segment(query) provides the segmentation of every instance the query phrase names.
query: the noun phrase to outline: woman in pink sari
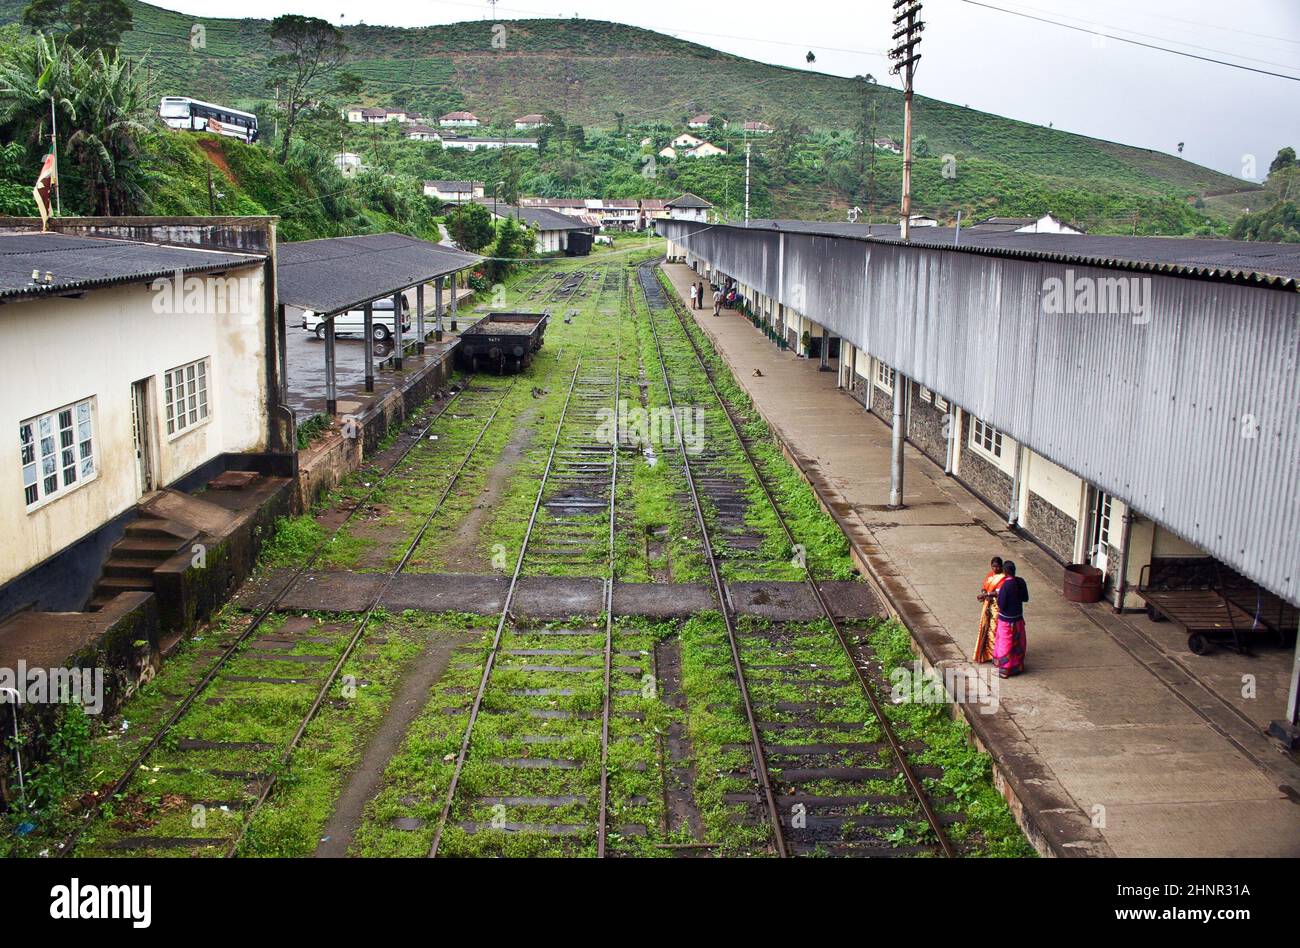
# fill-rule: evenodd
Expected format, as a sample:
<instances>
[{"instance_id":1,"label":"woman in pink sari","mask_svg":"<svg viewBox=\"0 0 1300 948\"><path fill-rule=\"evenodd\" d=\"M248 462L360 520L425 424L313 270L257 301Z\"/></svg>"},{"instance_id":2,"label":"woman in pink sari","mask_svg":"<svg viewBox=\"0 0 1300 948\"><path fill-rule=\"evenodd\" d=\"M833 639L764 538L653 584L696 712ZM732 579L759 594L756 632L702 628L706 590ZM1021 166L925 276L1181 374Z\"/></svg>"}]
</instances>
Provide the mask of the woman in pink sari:
<instances>
[{"instance_id":1,"label":"woman in pink sari","mask_svg":"<svg viewBox=\"0 0 1300 948\"><path fill-rule=\"evenodd\" d=\"M1003 569L1006 578L999 587L997 593L998 618L994 646L994 662L1000 678L1008 678L1025 671L1026 637L1023 604L1029 600L1027 585L1023 579L1016 576L1016 564L1009 560L1004 562Z\"/></svg>"}]
</instances>

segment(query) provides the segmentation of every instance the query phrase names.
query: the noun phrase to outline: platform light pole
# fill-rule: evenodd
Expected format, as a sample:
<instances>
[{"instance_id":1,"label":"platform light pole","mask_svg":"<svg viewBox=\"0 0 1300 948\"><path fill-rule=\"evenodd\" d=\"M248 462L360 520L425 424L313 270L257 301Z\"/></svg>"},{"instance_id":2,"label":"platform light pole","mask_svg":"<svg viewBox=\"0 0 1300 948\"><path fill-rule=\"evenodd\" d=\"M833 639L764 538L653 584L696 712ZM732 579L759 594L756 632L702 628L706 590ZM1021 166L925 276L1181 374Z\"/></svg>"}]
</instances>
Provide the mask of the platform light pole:
<instances>
[{"instance_id":1,"label":"platform light pole","mask_svg":"<svg viewBox=\"0 0 1300 948\"><path fill-rule=\"evenodd\" d=\"M895 30L891 38L896 45L890 50L891 73L903 75L905 114L901 237L906 242L910 235L913 107L913 84L915 67L921 57L917 50L925 24L918 17L923 4L918 0L893 0L894 15L893 22Z\"/></svg>"}]
</instances>

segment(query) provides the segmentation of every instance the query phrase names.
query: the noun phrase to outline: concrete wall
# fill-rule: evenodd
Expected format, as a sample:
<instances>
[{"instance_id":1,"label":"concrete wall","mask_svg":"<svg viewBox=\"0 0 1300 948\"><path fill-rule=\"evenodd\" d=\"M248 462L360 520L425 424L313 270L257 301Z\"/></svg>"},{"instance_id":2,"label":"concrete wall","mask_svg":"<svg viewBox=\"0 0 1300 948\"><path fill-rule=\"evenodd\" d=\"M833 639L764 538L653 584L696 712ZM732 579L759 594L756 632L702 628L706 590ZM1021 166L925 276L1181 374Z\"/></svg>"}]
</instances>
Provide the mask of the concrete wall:
<instances>
[{"instance_id":1,"label":"concrete wall","mask_svg":"<svg viewBox=\"0 0 1300 948\"><path fill-rule=\"evenodd\" d=\"M5 306L0 314L7 369L0 377L0 421L12 435L21 421L91 398L97 476L29 510L24 503L18 441L11 435L0 446L0 535L22 540L0 545L0 585L10 580L130 509L141 495L133 437L131 383L148 377L154 381L151 405L156 484L168 484L222 454L265 451L268 444L264 271L261 264L229 273L249 282L245 291L228 295L230 313L173 313L155 311L156 292L145 284L92 290L79 299L36 300ZM165 427L164 372L201 358L208 358L209 419L169 436ZM216 277L191 277L207 286Z\"/></svg>"}]
</instances>

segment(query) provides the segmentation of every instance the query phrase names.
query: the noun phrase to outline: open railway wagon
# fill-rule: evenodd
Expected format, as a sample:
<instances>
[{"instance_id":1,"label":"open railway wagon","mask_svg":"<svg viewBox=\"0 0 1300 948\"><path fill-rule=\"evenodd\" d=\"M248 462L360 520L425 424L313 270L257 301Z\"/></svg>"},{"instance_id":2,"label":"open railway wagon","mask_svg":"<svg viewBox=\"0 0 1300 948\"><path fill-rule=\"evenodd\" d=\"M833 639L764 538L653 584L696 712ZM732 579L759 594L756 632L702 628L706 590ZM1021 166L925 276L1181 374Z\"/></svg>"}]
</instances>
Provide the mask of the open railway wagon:
<instances>
[{"instance_id":1,"label":"open railway wagon","mask_svg":"<svg viewBox=\"0 0 1300 948\"><path fill-rule=\"evenodd\" d=\"M1217 645L1230 645L1241 654L1248 654L1252 639L1261 639L1285 647L1295 634L1300 617L1300 610L1213 559L1205 558L1166 558L1155 560L1143 568L1137 593L1145 600L1147 615L1155 622L1170 621L1182 627L1188 635L1188 648L1197 655L1207 654Z\"/></svg>"},{"instance_id":2,"label":"open railway wagon","mask_svg":"<svg viewBox=\"0 0 1300 948\"><path fill-rule=\"evenodd\" d=\"M493 312L462 332L457 350L457 363L471 372L494 367L499 374L521 371L530 365L534 355L542 346L550 313Z\"/></svg>"}]
</instances>

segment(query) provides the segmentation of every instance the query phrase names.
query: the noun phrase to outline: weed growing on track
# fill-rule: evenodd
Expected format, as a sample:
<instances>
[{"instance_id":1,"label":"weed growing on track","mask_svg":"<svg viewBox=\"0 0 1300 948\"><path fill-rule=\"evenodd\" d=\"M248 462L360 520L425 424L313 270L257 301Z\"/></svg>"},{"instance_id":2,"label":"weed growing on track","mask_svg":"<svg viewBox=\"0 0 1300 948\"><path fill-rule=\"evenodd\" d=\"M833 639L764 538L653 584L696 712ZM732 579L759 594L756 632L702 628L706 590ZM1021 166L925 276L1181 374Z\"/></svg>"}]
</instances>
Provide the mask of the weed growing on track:
<instances>
[{"instance_id":1,"label":"weed growing on track","mask_svg":"<svg viewBox=\"0 0 1300 948\"><path fill-rule=\"evenodd\" d=\"M967 855L1010 857L1029 857L1037 854L1020 831L1006 803L992 782L991 758L974 747L969 726L960 716L952 717L946 704L906 703L886 703L886 711L901 742L923 742L924 749L912 755L917 762L943 768L943 778L925 781L934 797L949 799L938 806L942 811L961 811L966 819L947 828L948 836ZM887 679L896 668L912 666L911 638L906 629L895 621L878 621L867 640Z\"/></svg>"}]
</instances>

